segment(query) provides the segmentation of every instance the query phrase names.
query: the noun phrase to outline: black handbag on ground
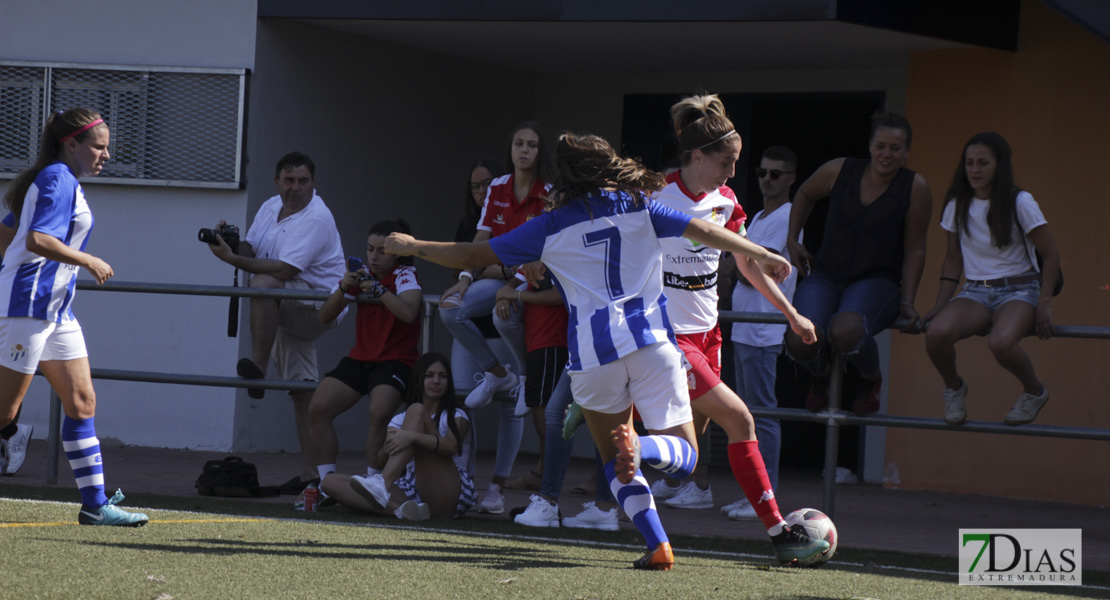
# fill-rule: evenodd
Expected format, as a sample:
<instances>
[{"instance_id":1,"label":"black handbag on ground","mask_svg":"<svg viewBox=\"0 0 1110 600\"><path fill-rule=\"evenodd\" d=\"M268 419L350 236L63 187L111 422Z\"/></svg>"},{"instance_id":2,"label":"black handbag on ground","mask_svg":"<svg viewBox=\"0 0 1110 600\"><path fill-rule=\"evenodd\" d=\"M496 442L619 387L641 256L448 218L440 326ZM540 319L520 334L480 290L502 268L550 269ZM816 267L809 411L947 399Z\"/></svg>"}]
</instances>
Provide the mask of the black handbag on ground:
<instances>
[{"instance_id":1,"label":"black handbag on ground","mask_svg":"<svg viewBox=\"0 0 1110 600\"><path fill-rule=\"evenodd\" d=\"M272 489L260 487L256 468L254 464L245 462L241 457L229 456L220 460L210 460L205 463L202 473L198 478L195 485L200 495L230 497L253 497L269 495L274 495Z\"/></svg>"}]
</instances>

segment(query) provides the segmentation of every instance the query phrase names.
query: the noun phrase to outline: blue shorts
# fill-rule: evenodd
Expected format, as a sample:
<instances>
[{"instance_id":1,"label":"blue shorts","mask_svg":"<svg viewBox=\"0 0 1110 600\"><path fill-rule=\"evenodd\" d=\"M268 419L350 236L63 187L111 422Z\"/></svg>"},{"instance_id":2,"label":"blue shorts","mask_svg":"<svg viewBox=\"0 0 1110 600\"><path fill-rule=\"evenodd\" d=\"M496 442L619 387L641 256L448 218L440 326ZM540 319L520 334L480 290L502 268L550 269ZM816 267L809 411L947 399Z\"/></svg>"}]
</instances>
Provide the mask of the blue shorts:
<instances>
[{"instance_id":1,"label":"blue shorts","mask_svg":"<svg viewBox=\"0 0 1110 600\"><path fill-rule=\"evenodd\" d=\"M1016 300L1025 302L1036 308L1040 293L1041 285L1039 280L1025 283L1002 286L987 286L982 284L969 282L965 283L957 298L965 298L973 301L985 307L992 312L996 311L1005 303Z\"/></svg>"}]
</instances>

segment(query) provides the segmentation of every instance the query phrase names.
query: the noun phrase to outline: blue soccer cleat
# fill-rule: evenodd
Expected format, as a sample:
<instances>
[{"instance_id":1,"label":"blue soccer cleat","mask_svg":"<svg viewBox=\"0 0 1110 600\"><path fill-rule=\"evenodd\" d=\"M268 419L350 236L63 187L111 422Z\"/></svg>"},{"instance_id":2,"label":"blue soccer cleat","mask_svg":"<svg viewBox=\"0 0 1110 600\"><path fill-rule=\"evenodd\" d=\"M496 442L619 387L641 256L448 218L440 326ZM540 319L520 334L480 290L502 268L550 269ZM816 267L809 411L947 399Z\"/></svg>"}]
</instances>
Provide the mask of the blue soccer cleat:
<instances>
[{"instance_id":1,"label":"blue soccer cleat","mask_svg":"<svg viewBox=\"0 0 1110 600\"><path fill-rule=\"evenodd\" d=\"M149 517L142 513L131 513L120 508L115 505L124 500L124 495L118 489L108 502L95 511L91 511L84 507L80 511L78 517L79 524L84 525L138 527L145 525L149 521Z\"/></svg>"},{"instance_id":2,"label":"blue soccer cleat","mask_svg":"<svg viewBox=\"0 0 1110 600\"><path fill-rule=\"evenodd\" d=\"M801 532L801 528L792 529L789 525L783 527L783 532L771 538L776 556L782 566L807 566L815 562L830 549L830 544L823 540L814 539Z\"/></svg>"}]
</instances>

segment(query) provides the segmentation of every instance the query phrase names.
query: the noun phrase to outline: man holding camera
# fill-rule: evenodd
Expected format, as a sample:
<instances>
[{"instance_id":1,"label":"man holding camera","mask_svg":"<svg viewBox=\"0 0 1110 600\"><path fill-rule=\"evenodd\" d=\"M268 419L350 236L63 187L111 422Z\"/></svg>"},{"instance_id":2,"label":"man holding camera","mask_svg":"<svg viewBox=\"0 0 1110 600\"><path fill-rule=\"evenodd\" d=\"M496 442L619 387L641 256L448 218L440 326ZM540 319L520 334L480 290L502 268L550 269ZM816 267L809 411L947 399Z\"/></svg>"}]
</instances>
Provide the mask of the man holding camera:
<instances>
[{"instance_id":1,"label":"man holding camera","mask_svg":"<svg viewBox=\"0 0 1110 600\"><path fill-rule=\"evenodd\" d=\"M249 284L253 288L331 291L346 272L341 242L332 213L314 190L315 165L307 155L294 152L282 157L277 164L275 178L278 195L267 200L259 209L245 239L234 249L218 233L228 231L224 221L216 230L215 243L208 246L217 258L252 275ZM319 311L323 301L251 298L250 320L252 357L239 359L236 370L242 378L263 379L272 353L280 379L292 381L318 381L315 340L327 330L336 326L344 315L325 325L320 322ZM312 391L291 391L297 432L302 451L300 474L279 487L283 492L297 493L316 478L316 464L309 450L308 427L308 409ZM265 389L252 388L247 391L252 398L263 398Z\"/></svg>"}]
</instances>

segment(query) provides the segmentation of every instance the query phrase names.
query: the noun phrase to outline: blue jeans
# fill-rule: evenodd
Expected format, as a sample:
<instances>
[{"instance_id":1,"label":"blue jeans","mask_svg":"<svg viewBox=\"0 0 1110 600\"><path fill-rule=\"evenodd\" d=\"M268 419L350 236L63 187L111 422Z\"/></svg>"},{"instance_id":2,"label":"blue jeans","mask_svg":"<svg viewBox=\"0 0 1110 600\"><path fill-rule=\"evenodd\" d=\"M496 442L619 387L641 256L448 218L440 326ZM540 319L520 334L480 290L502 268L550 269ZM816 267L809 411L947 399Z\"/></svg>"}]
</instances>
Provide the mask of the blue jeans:
<instances>
[{"instance_id":1,"label":"blue jeans","mask_svg":"<svg viewBox=\"0 0 1110 600\"><path fill-rule=\"evenodd\" d=\"M563 424L567 408L573 400L570 388L570 378L564 369L545 408L545 447L543 475L540 494L555 500L559 498L573 448L573 440L563 440Z\"/></svg>"},{"instance_id":2,"label":"blue jeans","mask_svg":"<svg viewBox=\"0 0 1110 600\"><path fill-rule=\"evenodd\" d=\"M480 369L487 371L500 363L489 347L481 331L471 320L475 317L492 314L497 291L505 284L503 280L483 279L472 282L463 297L462 303L454 308L440 308L439 313L442 323L451 334L474 358Z\"/></svg>"},{"instance_id":3,"label":"blue jeans","mask_svg":"<svg viewBox=\"0 0 1110 600\"><path fill-rule=\"evenodd\" d=\"M841 313L850 312L862 315L864 333L856 347L845 354L848 361L856 366L860 373L869 375L879 370L878 346L873 337L890 326L900 313L900 284L889 279L877 277L867 278L848 283L837 283L821 272L815 272L799 282L794 296L793 303L798 312L812 321L818 332L818 338L822 346L816 358L806 361L798 361L811 373L816 375L825 371L829 360L828 333L830 324L835 316Z\"/></svg>"},{"instance_id":4,"label":"blue jeans","mask_svg":"<svg viewBox=\"0 0 1110 600\"><path fill-rule=\"evenodd\" d=\"M480 369L487 371L497 365L499 361L490 348L481 332L471 319L478 316L492 314L497 291L504 285L504 280L482 279L473 282L467 289L460 307L439 309L441 321L453 336L474 358ZM497 402L500 418L493 476L508 478L519 449L523 428L523 418L514 415L515 407L512 402ZM521 325L522 311L516 310L507 322L494 317L494 323L516 361L524 355L523 329ZM523 374L523 361L513 367L518 374Z\"/></svg>"},{"instance_id":5,"label":"blue jeans","mask_svg":"<svg viewBox=\"0 0 1110 600\"><path fill-rule=\"evenodd\" d=\"M777 372L777 358L782 349L782 344L763 347L749 345L733 341L736 382L736 392L749 407L774 408L778 406L775 391ZM777 490L781 444L781 428L779 418L756 417L755 422L759 449L764 461L772 490Z\"/></svg>"}]
</instances>

